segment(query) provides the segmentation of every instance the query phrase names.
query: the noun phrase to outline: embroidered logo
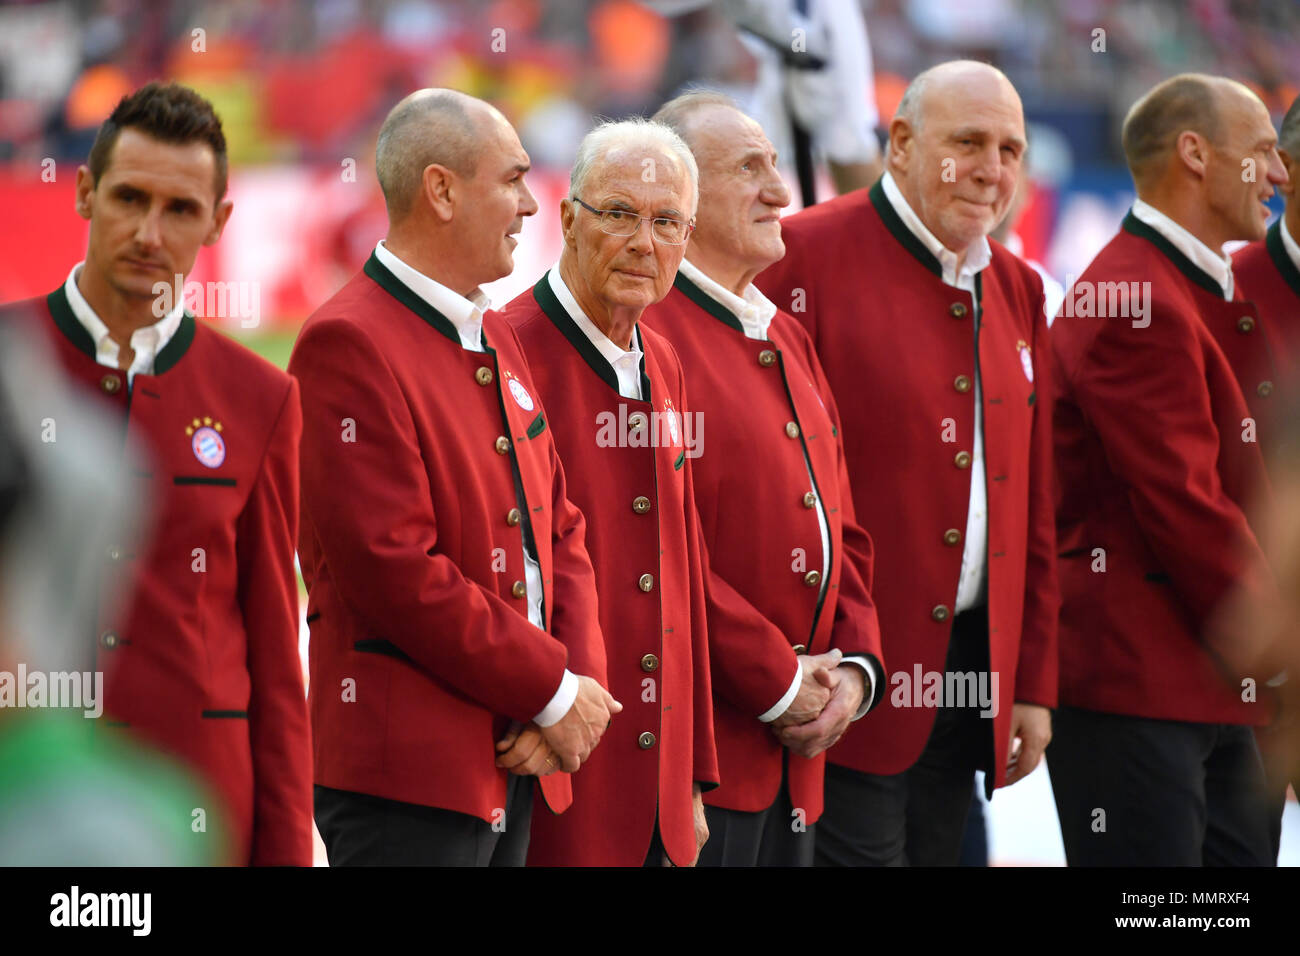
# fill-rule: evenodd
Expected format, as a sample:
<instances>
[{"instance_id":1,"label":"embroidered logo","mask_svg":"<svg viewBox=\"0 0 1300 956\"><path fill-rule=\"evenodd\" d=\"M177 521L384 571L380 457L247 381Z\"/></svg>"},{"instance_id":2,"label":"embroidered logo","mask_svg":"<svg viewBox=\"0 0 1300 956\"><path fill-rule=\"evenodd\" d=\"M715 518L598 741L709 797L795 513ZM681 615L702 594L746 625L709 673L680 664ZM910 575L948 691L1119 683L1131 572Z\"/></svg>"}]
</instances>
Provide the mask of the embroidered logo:
<instances>
[{"instance_id":1,"label":"embroidered logo","mask_svg":"<svg viewBox=\"0 0 1300 956\"><path fill-rule=\"evenodd\" d=\"M1024 340L1018 340L1016 348L1018 352L1023 371L1028 382L1033 383L1034 379L1034 373L1030 348Z\"/></svg>"},{"instance_id":2,"label":"embroidered logo","mask_svg":"<svg viewBox=\"0 0 1300 956\"><path fill-rule=\"evenodd\" d=\"M517 404L525 411L531 412L535 409L535 404L529 392L517 378L510 371L506 370L505 374L511 395Z\"/></svg>"},{"instance_id":3,"label":"embroidered logo","mask_svg":"<svg viewBox=\"0 0 1300 956\"><path fill-rule=\"evenodd\" d=\"M673 407L672 399L665 396L664 405L664 415L668 426L671 443L674 447L680 444L680 433L677 418L677 414Z\"/></svg>"},{"instance_id":4,"label":"embroidered logo","mask_svg":"<svg viewBox=\"0 0 1300 956\"><path fill-rule=\"evenodd\" d=\"M222 423L206 416L201 420L195 417L186 429L186 433L191 439L191 448L197 460L207 468L217 468L225 462L227 452L226 444L222 434Z\"/></svg>"}]
</instances>

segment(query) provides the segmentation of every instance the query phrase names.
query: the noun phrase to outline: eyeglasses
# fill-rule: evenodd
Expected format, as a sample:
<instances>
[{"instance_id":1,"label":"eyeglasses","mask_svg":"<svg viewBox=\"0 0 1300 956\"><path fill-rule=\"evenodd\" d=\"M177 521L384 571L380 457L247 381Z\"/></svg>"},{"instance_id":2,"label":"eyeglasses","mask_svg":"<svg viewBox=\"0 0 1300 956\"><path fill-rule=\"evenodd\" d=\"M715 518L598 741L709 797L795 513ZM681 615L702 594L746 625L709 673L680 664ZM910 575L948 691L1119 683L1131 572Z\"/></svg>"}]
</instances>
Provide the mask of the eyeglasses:
<instances>
[{"instance_id":1,"label":"eyeglasses","mask_svg":"<svg viewBox=\"0 0 1300 956\"><path fill-rule=\"evenodd\" d=\"M653 237L663 243L676 245L685 243L695 227L694 221L688 222L670 218L640 216L627 210L595 208L575 196L570 198L592 213L597 216L599 226L605 233L620 237L630 237L639 231L641 220L650 220Z\"/></svg>"}]
</instances>

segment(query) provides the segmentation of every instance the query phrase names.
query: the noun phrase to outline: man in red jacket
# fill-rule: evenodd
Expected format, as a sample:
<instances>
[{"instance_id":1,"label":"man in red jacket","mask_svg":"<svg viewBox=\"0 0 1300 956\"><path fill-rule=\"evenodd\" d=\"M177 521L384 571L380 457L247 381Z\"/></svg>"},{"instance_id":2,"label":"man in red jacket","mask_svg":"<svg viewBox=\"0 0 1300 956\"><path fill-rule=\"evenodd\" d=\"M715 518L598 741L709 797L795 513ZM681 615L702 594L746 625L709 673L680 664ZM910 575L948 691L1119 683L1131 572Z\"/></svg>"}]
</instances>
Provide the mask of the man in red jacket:
<instances>
[{"instance_id":1,"label":"man in red jacket","mask_svg":"<svg viewBox=\"0 0 1300 956\"><path fill-rule=\"evenodd\" d=\"M538 207L523 180L530 163L508 121L488 104L452 90L420 90L393 107L378 136L376 167L388 210L390 228L361 272L307 320L289 363L304 392L301 561L309 592L311 709L315 739L316 816L332 864L523 865L527 851L535 774L551 811L562 812L572 800L567 775L587 759L619 706L603 687L605 663L583 517L567 496L549 424L527 363L512 331L486 308L479 286L511 272L514 235Z\"/></svg>"},{"instance_id":2,"label":"man in red jacket","mask_svg":"<svg viewBox=\"0 0 1300 956\"><path fill-rule=\"evenodd\" d=\"M139 551L120 544L106 549L95 644L86 650L106 676L104 716L184 760L223 796L236 834L230 857L237 863L311 865L309 730L297 648L298 606L292 549L297 527L297 455L301 423L296 384L283 372L204 325L167 296L192 268L200 246L216 243L230 214L225 137L212 105L184 86L151 83L122 100L101 128L76 184L77 210L90 224L86 258L51 295L12 310L48 338L64 369L120 417L124 446L148 449L148 462L129 452L108 466L125 468L155 508L153 538ZM56 422L57 440L76 442L75 423ZM110 598L129 594L123 611Z\"/></svg>"},{"instance_id":3,"label":"man in red jacket","mask_svg":"<svg viewBox=\"0 0 1300 956\"><path fill-rule=\"evenodd\" d=\"M1050 402L1041 283L1031 269L987 237L1012 201L1026 144L1020 99L1004 75L983 64L957 60L923 72L910 85L891 124L886 175L874 186L808 209L782 223L787 256L760 276L758 286L809 330L843 417L844 442L856 514L875 542L875 599L886 661L894 669L884 705L854 725L827 757L826 806L817 834L818 863L847 865L956 864L976 770L984 769L986 790L1014 782L1034 769L1050 736L1050 708L1056 704L1056 593L1050 471Z\"/></svg>"},{"instance_id":4,"label":"man in red jacket","mask_svg":"<svg viewBox=\"0 0 1300 956\"><path fill-rule=\"evenodd\" d=\"M529 356L570 481L570 493L588 519L588 545L595 570L611 690L628 706L605 742L574 780L574 808L563 816L535 814L531 865L692 865L708 835L701 792L717 785L704 595L707 564L692 488L693 461L703 449L698 417L687 403L682 367L668 340L638 323L644 309L669 292L691 230L697 199L697 164L681 139L661 125L641 120L602 125L583 139L572 171L569 196L560 202L564 244L559 264L503 311Z\"/></svg>"},{"instance_id":5,"label":"man in red jacket","mask_svg":"<svg viewBox=\"0 0 1300 956\"><path fill-rule=\"evenodd\" d=\"M1139 196L1117 236L1100 252L1069 294L1051 333L1060 391L1055 424L1061 599L1060 703L1048 764L1070 865L1266 865L1272 861L1259 752L1250 729L1271 717L1265 683L1276 676L1257 635L1214 624L1219 603L1238 587L1264 607L1277 603L1276 584L1246 510L1267 487L1263 458L1276 435L1267 423L1276 400L1278 317L1264 313L1237 288L1224 242L1263 237L1273 187L1286 181L1266 107L1245 86L1222 78L1186 73L1159 84L1134 105L1123 124L1123 148Z\"/></svg>"},{"instance_id":6,"label":"man in red jacket","mask_svg":"<svg viewBox=\"0 0 1300 956\"><path fill-rule=\"evenodd\" d=\"M775 151L760 126L721 94L696 92L666 103L654 116L683 136L699 163L701 200L697 225L669 296L646 311L644 322L673 342L692 390L694 411L709 422L710 448L693 463L693 483L710 561L708 621L720 787L704 796L710 837L700 861L710 865L812 865L815 821L821 816L824 751L884 693L879 628L870 595L871 539L856 523L835 403L806 331L753 287L752 279L784 254L779 217L791 196L775 165Z\"/></svg>"}]
</instances>

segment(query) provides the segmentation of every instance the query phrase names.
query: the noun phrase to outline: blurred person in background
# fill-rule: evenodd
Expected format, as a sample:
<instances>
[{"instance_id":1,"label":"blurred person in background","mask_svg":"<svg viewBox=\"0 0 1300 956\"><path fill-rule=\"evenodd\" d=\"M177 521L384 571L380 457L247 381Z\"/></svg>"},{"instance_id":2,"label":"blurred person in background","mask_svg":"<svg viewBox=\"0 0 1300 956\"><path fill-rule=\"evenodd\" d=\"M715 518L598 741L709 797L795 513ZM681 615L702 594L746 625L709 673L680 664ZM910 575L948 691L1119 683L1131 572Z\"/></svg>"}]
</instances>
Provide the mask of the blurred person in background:
<instances>
[{"instance_id":1,"label":"blurred person in background","mask_svg":"<svg viewBox=\"0 0 1300 956\"><path fill-rule=\"evenodd\" d=\"M155 535L137 547L114 541L100 551L103 596L129 591L132 596L121 611L102 605L94 619L94 638L83 646L85 668L106 672L106 716L198 770L224 798L234 832L237 864L311 864L309 745L306 703L297 648L298 606L292 551L297 522L298 389L288 375L188 314L181 291L201 246L217 242L230 215L225 142L220 121L207 101L181 85L151 83L122 99L101 127L87 162L77 171L76 210L90 225L85 261L72 266L65 283L45 297L6 308L7 320L48 342L64 372L109 410L118 447L103 465L124 471L156 509ZM59 442L90 442L97 420L53 423ZM121 443L127 439L149 449L153 464L146 466Z\"/></svg>"}]
</instances>

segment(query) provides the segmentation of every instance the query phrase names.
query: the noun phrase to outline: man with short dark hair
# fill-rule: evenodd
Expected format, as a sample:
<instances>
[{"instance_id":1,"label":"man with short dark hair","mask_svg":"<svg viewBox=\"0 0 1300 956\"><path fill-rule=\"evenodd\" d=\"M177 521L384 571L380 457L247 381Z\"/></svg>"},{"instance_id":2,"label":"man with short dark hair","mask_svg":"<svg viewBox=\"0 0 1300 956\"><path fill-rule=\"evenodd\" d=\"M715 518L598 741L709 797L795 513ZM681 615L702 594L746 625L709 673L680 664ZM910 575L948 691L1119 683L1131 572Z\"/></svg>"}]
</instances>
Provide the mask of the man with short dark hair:
<instances>
[{"instance_id":1,"label":"man with short dark hair","mask_svg":"<svg viewBox=\"0 0 1300 956\"><path fill-rule=\"evenodd\" d=\"M233 859L244 864L311 864L309 731L298 652L298 604L292 552L297 526L297 455L301 424L297 386L288 375L196 320L162 291L181 287L200 247L218 241L232 209L226 190L226 148L220 122L208 102L181 85L151 83L121 101L101 128L86 166L77 171L76 206L90 225L86 260L73 267L63 287L10 311L48 337L69 376L90 388L120 419L127 450L120 463L155 507L154 538L139 552L117 544L106 549L93 669L106 672L105 715L198 769L225 800L235 835ZM75 423L59 422L58 441L78 441ZM122 613L109 610L108 599L122 592L132 596ZM135 440L148 447L148 460L129 451Z\"/></svg>"},{"instance_id":2,"label":"man with short dark hair","mask_svg":"<svg viewBox=\"0 0 1300 956\"><path fill-rule=\"evenodd\" d=\"M1057 524L1060 554L1060 701L1048 763L1069 865L1266 865L1272 862L1260 756L1251 729L1272 717L1267 684L1281 668L1265 637L1217 618L1221 603L1238 589L1257 610L1277 605L1277 586L1250 513L1267 485L1264 461L1279 432L1270 422L1275 402L1278 320L1244 297L1221 246L1229 240L1262 238L1269 213L1265 201L1287 179L1267 110L1251 90L1225 78L1186 73L1160 83L1132 106L1121 136L1138 197L1117 234L1076 282L1051 333L1059 389L1054 432L1058 485Z\"/></svg>"}]
</instances>

